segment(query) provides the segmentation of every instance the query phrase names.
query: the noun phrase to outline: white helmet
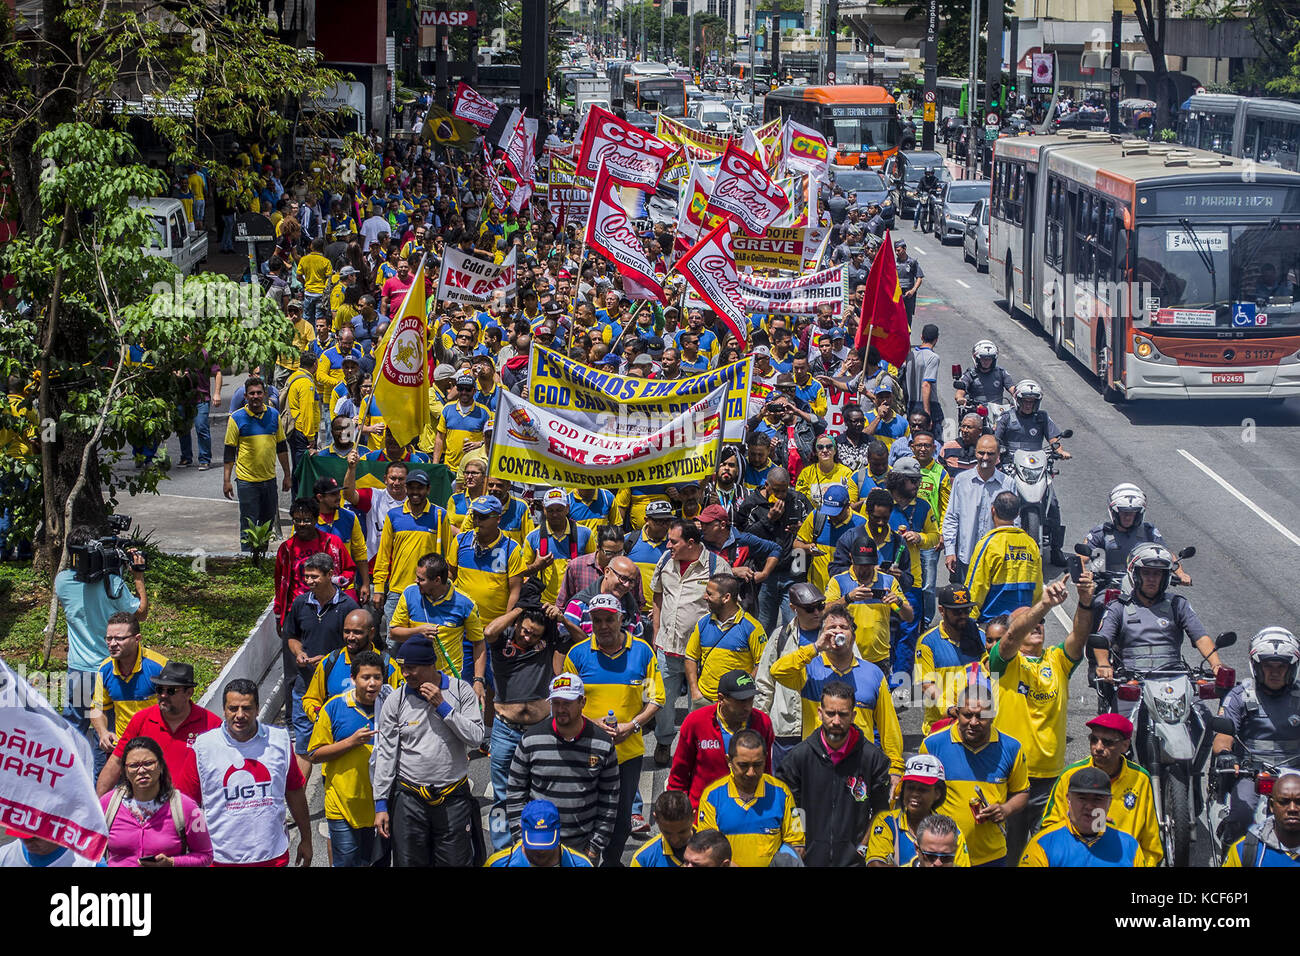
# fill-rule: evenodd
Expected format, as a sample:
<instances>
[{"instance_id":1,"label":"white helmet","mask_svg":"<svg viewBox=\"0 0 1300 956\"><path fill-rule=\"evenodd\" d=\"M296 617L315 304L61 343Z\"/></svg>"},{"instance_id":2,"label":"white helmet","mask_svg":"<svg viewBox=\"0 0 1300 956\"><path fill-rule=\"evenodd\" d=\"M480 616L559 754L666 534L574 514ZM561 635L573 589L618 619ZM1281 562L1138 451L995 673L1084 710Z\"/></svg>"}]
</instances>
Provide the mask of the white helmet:
<instances>
[{"instance_id":1,"label":"white helmet","mask_svg":"<svg viewBox=\"0 0 1300 956\"><path fill-rule=\"evenodd\" d=\"M1015 396L1017 407L1023 399L1030 399L1034 400L1033 414L1038 411L1043 395L1042 387L1034 380L1025 379L1018 383L1015 388Z\"/></svg>"},{"instance_id":2,"label":"white helmet","mask_svg":"<svg viewBox=\"0 0 1300 956\"><path fill-rule=\"evenodd\" d=\"M976 342L972 349L972 356L978 369L982 371L990 371L997 365L998 349L995 343L987 339ZM991 360L988 369L984 369L982 362L985 358Z\"/></svg>"},{"instance_id":3,"label":"white helmet","mask_svg":"<svg viewBox=\"0 0 1300 956\"><path fill-rule=\"evenodd\" d=\"M1140 584L1137 572L1141 569L1155 569L1163 572L1163 577L1154 599L1158 601L1164 598L1175 563L1175 559L1172 553L1162 545L1152 542L1136 545L1130 553L1127 564L1127 572L1123 589L1129 595L1137 592Z\"/></svg>"},{"instance_id":4,"label":"white helmet","mask_svg":"<svg viewBox=\"0 0 1300 956\"><path fill-rule=\"evenodd\" d=\"M1288 669L1285 687L1294 684L1300 671L1300 640L1291 632L1279 626L1270 626L1261 630L1250 640L1249 657L1252 674L1258 686L1263 681L1262 664L1271 661L1286 662Z\"/></svg>"},{"instance_id":5,"label":"white helmet","mask_svg":"<svg viewBox=\"0 0 1300 956\"><path fill-rule=\"evenodd\" d=\"M1112 522L1118 525L1118 512L1123 511L1136 511L1138 515L1134 526L1140 525L1144 517L1144 511L1147 503L1145 494L1138 486L1132 483L1121 483L1112 489L1109 499L1109 509Z\"/></svg>"}]
</instances>

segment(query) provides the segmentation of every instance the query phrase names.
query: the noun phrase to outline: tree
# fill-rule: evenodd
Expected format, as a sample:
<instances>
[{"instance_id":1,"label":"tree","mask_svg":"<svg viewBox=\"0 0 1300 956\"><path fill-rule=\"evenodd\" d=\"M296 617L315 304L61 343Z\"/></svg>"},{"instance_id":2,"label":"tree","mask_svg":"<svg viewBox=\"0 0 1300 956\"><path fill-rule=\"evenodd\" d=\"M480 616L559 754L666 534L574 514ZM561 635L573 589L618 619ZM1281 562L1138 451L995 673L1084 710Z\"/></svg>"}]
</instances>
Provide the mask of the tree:
<instances>
[{"instance_id":1,"label":"tree","mask_svg":"<svg viewBox=\"0 0 1300 956\"><path fill-rule=\"evenodd\" d=\"M1248 0L1230 7L1216 0L1193 0L1185 15L1206 19L1211 25L1234 21L1245 21L1259 46L1261 56L1249 62L1241 73L1233 77L1232 87L1238 92L1293 97L1300 96L1300 6L1292 0Z\"/></svg>"},{"instance_id":2,"label":"tree","mask_svg":"<svg viewBox=\"0 0 1300 956\"><path fill-rule=\"evenodd\" d=\"M939 0L940 26L937 55L938 75L965 77L969 74L969 40L971 5L970 0ZM927 5L910 0L879 0L885 6L908 6L906 21L916 21L921 28L927 13ZM982 64L986 58L986 40L981 36L977 56L977 69L978 79L983 80ZM1014 4L1004 1L1004 13L1010 15L1014 13ZM987 22L987 0L983 3L984 22Z\"/></svg>"},{"instance_id":3,"label":"tree","mask_svg":"<svg viewBox=\"0 0 1300 956\"><path fill-rule=\"evenodd\" d=\"M1165 51L1168 18L1166 0L1134 0L1135 15L1152 60L1152 93L1157 106L1155 123L1158 128L1170 127L1176 96L1176 90L1170 78L1166 62ZM1111 64L1112 68L1117 68L1121 64Z\"/></svg>"},{"instance_id":4,"label":"tree","mask_svg":"<svg viewBox=\"0 0 1300 956\"><path fill-rule=\"evenodd\" d=\"M0 350L5 372L36 380L36 409L42 424L38 475L26 474L29 498L16 509L22 527L32 532L41 521L37 563L49 570L59 565L68 520L103 526L105 490L112 505L114 489L155 490L163 472L154 465L125 480L113 477L109 461L126 444L163 434L173 422L178 356L146 358L153 370L122 366L120 344L126 340L151 353L160 334L183 342L187 331L205 338L208 330L146 316L135 326L130 308L143 302L157 283L168 281L169 266L142 253L153 224L127 207L126 197L159 195L169 180L138 163L124 130L132 118L147 125L168 146L170 163L203 165L211 187L247 209L254 204L261 171L243 163L220 162L215 144L223 135L274 150L294 126L297 101L322 95L341 75L321 68L316 58L280 40L276 26L251 2L217 4L193 0L85 5L66 0L42 0L39 19L15 23L10 6L0 7L0 147L12 180L21 235L3 248L4 269L16 277L14 293L30 310L0 329ZM256 360L221 347L208 350L223 363ZM239 334L212 329L213 345L239 342Z\"/></svg>"}]
</instances>

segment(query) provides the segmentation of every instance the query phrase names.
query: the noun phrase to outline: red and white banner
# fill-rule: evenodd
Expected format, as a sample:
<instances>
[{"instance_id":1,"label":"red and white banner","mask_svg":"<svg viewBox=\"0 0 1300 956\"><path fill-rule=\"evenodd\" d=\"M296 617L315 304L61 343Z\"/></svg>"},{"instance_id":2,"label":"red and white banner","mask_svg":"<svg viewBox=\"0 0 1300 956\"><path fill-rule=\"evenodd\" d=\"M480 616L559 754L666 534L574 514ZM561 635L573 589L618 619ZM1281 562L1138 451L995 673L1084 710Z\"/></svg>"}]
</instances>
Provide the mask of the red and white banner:
<instances>
[{"instance_id":1,"label":"red and white banner","mask_svg":"<svg viewBox=\"0 0 1300 956\"><path fill-rule=\"evenodd\" d=\"M820 176L828 169L831 161L831 148L827 139L814 130L792 121L788 121L784 133L784 164L790 169L809 173Z\"/></svg>"},{"instance_id":2,"label":"red and white banner","mask_svg":"<svg viewBox=\"0 0 1300 956\"><path fill-rule=\"evenodd\" d=\"M439 302L480 303L492 301L500 292L508 301L516 296L516 253L513 247L500 265L448 246L444 251L436 298Z\"/></svg>"},{"instance_id":3,"label":"red and white banner","mask_svg":"<svg viewBox=\"0 0 1300 956\"><path fill-rule=\"evenodd\" d=\"M499 105L484 97L466 83L459 82L453 109L453 115L475 125L485 129L489 127L500 109Z\"/></svg>"},{"instance_id":4,"label":"red and white banner","mask_svg":"<svg viewBox=\"0 0 1300 956\"><path fill-rule=\"evenodd\" d=\"M748 334L748 319L744 312L743 294L731 246L730 223L724 221L711 230L675 263L674 268L682 274L690 286L711 308L743 348L747 346Z\"/></svg>"},{"instance_id":5,"label":"red and white banner","mask_svg":"<svg viewBox=\"0 0 1300 956\"><path fill-rule=\"evenodd\" d=\"M843 313L845 297L845 268L841 265L817 272L791 277L772 277L744 274L738 276L744 307L751 312L790 314L813 314L821 305L829 306L835 316Z\"/></svg>"},{"instance_id":6,"label":"red and white banner","mask_svg":"<svg viewBox=\"0 0 1300 956\"><path fill-rule=\"evenodd\" d=\"M505 162L518 181L530 184L535 183L535 138L537 130L537 121L521 115L504 146Z\"/></svg>"},{"instance_id":7,"label":"red and white banner","mask_svg":"<svg viewBox=\"0 0 1300 956\"><path fill-rule=\"evenodd\" d=\"M533 194L533 188L529 183L521 181L517 181L516 189L511 193L509 203L510 209L516 213L520 212L525 204Z\"/></svg>"},{"instance_id":8,"label":"red and white banner","mask_svg":"<svg viewBox=\"0 0 1300 956\"><path fill-rule=\"evenodd\" d=\"M706 208L709 194L713 187L713 177L697 163L690 162L690 179L680 195L674 242L674 250L679 254L684 252L726 217L706 213Z\"/></svg>"},{"instance_id":9,"label":"red and white banner","mask_svg":"<svg viewBox=\"0 0 1300 956\"><path fill-rule=\"evenodd\" d=\"M593 188L585 238L585 246L613 262L625 281L631 280L645 297L652 297L663 304L667 304L667 297L662 285L655 277L653 267L646 257L641 241L632 227L626 211L619 198L617 187L603 162L597 171Z\"/></svg>"},{"instance_id":10,"label":"red and white banner","mask_svg":"<svg viewBox=\"0 0 1300 956\"><path fill-rule=\"evenodd\" d=\"M95 792L92 757L88 740L73 730L36 689L0 659L0 795L0 828L50 841L71 850L88 860L100 860L108 842L104 815Z\"/></svg>"},{"instance_id":11,"label":"red and white banner","mask_svg":"<svg viewBox=\"0 0 1300 956\"><path fill-rule=\"evenodd\" d=\"M734 143L729 143L722 162L706 207L707 211L734 219L750 236L759 237L790 205L790 201L778 184L773 182L766 171L753 156L746 153Z\"/></svg>"},{"instance_id":12,"label":"red and white banner","mask_svg":"<svg viewBox=\"0 0 1300 956\"><path fill-rule=\"evenodd\" d=\"M519 123L523 115L522 111L517 107L512 109L508 117L496 144L497 148L504 149L512 136Z\"/></svg>"},{"instance_id":13,"label":"red and white banner","mask_svg":"<svg viewBox=\"0 0 1300 956\"><path fill-rule=\"evenodd\" d=\"M509 196L502 182L494 163L490 162L486 164L486 176L489 188L489 194L496 209L503 214L509 203Z\"/></svg>"},{"instance_id":14,"label":"red and white banner","mask_svg":"<svg viewBox=\"0 0 1300 956\"><path fill-rule=\"evenodd\" d=\"M578 173L589 178L594 177L602 159L605 164L608 174L616 183L653 192L666 163L674 151L674 147L642 131L600 107L594 105L589 111L584 128L581 152L578 163Z\"/></svg>"}]
</instances>

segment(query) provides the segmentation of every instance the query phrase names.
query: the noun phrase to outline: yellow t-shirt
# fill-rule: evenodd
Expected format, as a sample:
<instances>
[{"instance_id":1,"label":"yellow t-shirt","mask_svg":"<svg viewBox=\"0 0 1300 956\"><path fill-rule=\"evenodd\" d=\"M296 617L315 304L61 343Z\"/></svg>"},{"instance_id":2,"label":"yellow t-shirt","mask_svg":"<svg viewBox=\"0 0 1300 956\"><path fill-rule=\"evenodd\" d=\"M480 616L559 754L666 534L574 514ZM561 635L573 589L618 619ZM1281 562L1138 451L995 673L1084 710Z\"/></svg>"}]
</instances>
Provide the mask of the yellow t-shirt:
<instances>
[{"instance_id":1,"label":"yellow t-shirt","mask_svg":"<svg viewBox=\"0 0 1300 956\"><path fill-rule=\"evenodd\" d=\"M1063 643L1044 648L1042 657L1032 658L1018 653L1013 661L1003 661L996 645L988 653L988 666L990 673L997 676L995 728L1022 742L1030 777L1056 778L1065 766L1069 680L1080 661L1068 658Z\"/></svg>"}]
</instances>

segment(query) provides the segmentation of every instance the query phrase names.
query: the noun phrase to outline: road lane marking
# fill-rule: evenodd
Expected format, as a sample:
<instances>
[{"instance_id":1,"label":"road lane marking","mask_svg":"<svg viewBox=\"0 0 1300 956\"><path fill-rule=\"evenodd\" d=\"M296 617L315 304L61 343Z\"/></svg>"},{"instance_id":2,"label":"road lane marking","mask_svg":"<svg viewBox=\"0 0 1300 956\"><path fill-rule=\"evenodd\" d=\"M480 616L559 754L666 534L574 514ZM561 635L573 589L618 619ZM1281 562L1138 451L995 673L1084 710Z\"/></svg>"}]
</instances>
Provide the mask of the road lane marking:
<instances>
[{"instance_id":1,"label":"road lane marking","mask_svg":"<svg viewBox=\"0 0 1300 956\"><path fill-rule=\"evenodd\" d=\"M956 282L964 288L970 290L971 286L967 284L967 283L960 279L955 279Z\"/></svg>"},{"instance_id":2,"label":"road lane marking","mask_svg":"<svg viewBox=\"0 0 1300 956\"><path fill-rule=\"evenodd\" d=\"M1068 635L1073 629L1073 621L1059 605L1051 607L1053 614L1060 623L1065 629Z\"/></svg>"},{"instance_id":3,"label":"road lane marking","mask_svg":"<svg viewBox=\"0 0 1300 956\"><path fill-rule=\"evenodd\" d=\"M915 250L918 253L923 255L928 254L926 250L918 246Z\"/></svg>"},{"instance_id":4,"label":"road lane marking","mask_svg":"<svg viewBox=\"0 0 1300 956\"><path fill-rule=\"evenodd\" d=\"M1300 538L1281 523L1261 508L1206 465L1184 449L1178 449L1179 453L1239 501L1245 505L1293 544L1300 547Z\"/></svg>"}]
</instances>

